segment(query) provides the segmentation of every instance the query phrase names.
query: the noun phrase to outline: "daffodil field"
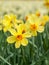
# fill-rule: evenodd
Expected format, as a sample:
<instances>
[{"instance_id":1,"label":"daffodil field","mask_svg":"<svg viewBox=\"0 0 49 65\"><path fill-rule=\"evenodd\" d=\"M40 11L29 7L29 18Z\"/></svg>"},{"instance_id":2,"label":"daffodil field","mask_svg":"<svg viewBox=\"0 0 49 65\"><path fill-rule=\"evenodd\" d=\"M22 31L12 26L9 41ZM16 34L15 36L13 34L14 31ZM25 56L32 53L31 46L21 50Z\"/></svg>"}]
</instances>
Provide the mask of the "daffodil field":
<instances>
[{"instance_id":1,"label":"daffodil field","mask_svg":"<svg viewBox=\"0 0 49 65\"><path fill-rule=\"evenodd\" d=\"M49 0L38 1L34 0L36 1L22 1L24 2L20 1L0 1L0 65L49 65ZM14 6L13 4L14 2Z\"/></svg>"}]
</instances>

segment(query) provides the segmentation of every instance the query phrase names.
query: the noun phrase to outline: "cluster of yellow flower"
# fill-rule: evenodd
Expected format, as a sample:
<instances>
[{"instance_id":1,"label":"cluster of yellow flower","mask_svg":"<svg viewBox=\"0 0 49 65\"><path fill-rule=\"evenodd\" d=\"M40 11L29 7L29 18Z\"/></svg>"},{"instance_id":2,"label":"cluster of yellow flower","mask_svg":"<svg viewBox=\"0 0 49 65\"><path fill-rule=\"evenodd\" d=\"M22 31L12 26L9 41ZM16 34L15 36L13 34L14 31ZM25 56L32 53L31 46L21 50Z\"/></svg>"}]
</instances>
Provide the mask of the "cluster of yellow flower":
<instances>
[{"instance_id":1,"label":"cluster of yellow flower","mask_svg":"<svg viewBox=\"0 0 49 65\"><path fill-rule=\"evenodd\" d=\"M30 14L25 17L25 22L22 21L24 20L17 19L16 15L12 14L8 14L3 16L2 21L0 18L0 30L3 30L5 32L9 31L11 34L11 36L7 37L7 42L11 44L14 43L15 43L15 48L20 48L21 45L26 46L28 43L28 38L29 38L33 36L37 36L37 32L42 33L44 31L45 25L49 19L49 17L46 15L41 16L40 13L35 13L37 14Z\"/></svg>"},{"instance_id":2,"label":"cluster of yellow flower","mask_svg":"<svg viewBox=\"0 0 49 65\"><path fill-rule=\"evenodd\" d=\"M49 0L44 0L44 4L48 9L49 7Z\"/></svg>"}]
</instances>

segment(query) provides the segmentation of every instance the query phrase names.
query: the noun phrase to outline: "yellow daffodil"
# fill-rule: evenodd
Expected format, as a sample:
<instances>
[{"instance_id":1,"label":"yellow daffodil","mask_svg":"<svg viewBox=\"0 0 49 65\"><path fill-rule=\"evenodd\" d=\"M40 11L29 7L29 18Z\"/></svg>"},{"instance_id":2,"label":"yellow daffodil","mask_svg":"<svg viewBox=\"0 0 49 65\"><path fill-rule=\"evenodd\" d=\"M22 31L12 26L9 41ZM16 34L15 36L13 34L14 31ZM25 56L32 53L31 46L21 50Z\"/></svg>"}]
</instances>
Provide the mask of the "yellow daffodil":
<instances>
[{"instance_id":1,"label":"yellow daffodil","mask_svg":"<svg viewBox=\"0 0 49 65\"><path fill-rule=\"evenodd\" d=\"M36 16L37 15L32 14L32 16L29 20L28 18L28 22L26 22L26 25L28 25L28 29L29 29L32 35L33 36L37 36L37 32L41 32L40 33L44 31L44 26L42 26L40 25L41 19Z\"/></svg>"},{"instance_id":2,"label":"yellow daffodil","mask_svg":"<svg viewBox=\"0 0 49 65\"><path fill-rule=\"evenodd\" d=\"M45 25L49 20L49 16L47 15L43 15L41 18L40 26L41 24L41 26L45 26Z\"/></svg>"},{"instance_id":3,"label":"yellow daffodil","mask_svg":"<svg viewBox=\"0 0 49 65\"><path fill-rule=\"evenodd\" d=\"M21 20L17 20L16 15L12 14L7 14L9 15L5 15L3 19L3 30L4 32L8 31L12 26L13 28L17 27L17 23L21 23L23 21Z\"/></svg>"},{"instance_id":4,"label":"yellow daffodil","mask_svg":"<svg viewBox=\"0 0 49 65\"><path fill-rule=\"evenodd\" d=\"M4 32L9 31L7 30L13 26L13 22L14 24L16 20L16 16L11 14L12 15L5 15L2 22L3 24L3 28Z\"/></svg>"},{"instance_id":5,"label":"yellow daffodil","mask_svg":"<svg viewBox=\"0 0 49 65\"><path fill-rule=\"evenodd\" d=\"M25 19L26 21L31 20L36 17L39 17L41 15L40 11L37 10L35 13L36 14L31 15L33 14L29 14L25 16Z\"/></svg>"},{"instance_id":6,"label":"yellow daffodil","mask_svg":"<svg viewBox=\"0 0 49 65\"><path fill-rule=\"evenodd\" d=\"M49 20L49 16L47 15L43 15L43 20L47 22Z\"/></svg>"},{"instance_id":7,"label":"yellow daffodil","mask_svg":"<svg viewBox=\"0 0 49 65\"><path fill-rule=\"evenodd\" d=\"M32 18L32 14L29 14L25 16L25 20L27 21L29 21L27 20Z\"/></svg>"},{"instance_id":8,"label":"yellow daffodil","mask_svg":"<svg viewBox=\"0 0 49 65\"><path fill-rule=\"evenodd\" d=\"M49 0L45 0L44 3L44 4L48 9L49 7Z\"/></svg>"},{"instance_id":9,"label":"yellow daffodil","mask_svg":"<svg viewBox=\"0 0 49 65\"><path fill-rule=\"evenodd\" d=\"M40 11L37 10L35 13L38 17L41 15Z\"/></svg>"},{"instance_id":10,"label":"yellow daffodil","mask_svg":"<svg viewBox=\"0 0 49 65\"><path fill-rule=\"evenodd\" d=\"M25 46L27 46L28 42L28 39L26 39L32 36L28 34L30 33L26 32L25 26L24 28L24 25L20 24L17 29L17 31L13 29L10 29L10 34L11 32L12 36L10 36L7 38L7 42L10 43L14 43L15 41L15 47L18 48L22 45Z\"/></svg>"}]
</instances>

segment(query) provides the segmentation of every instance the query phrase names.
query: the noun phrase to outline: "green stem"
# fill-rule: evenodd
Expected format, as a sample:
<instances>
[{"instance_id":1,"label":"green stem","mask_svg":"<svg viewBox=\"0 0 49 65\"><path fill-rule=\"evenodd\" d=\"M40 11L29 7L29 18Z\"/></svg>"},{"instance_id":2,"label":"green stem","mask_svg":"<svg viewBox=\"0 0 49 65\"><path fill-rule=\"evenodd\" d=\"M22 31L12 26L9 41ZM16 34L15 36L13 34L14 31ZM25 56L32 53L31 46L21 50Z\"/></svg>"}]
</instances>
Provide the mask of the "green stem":
<instances>
[{"instance_id":1,"label":"green stem","mask_svg":"<svg viewBox=\"0 0 49 65\"><path fill-rule=\"evenodd\" d=\"M16 49L14 49L14 65L16 65Z\"/></svg>"},{"instance_id":2,"label":"green stem","mask_svg":"<svg viewBox=\"0 0 49 65\"><path fill-rule=\"evenodd\" d=\"M21 51L23 60L25 63L25 65L26 65L25 55L24 51L25 52L23 47L21 47Z\"/></svg>"},{"instance_id":3,"label":"green stem","mask_svg":"<svg viewBox=\"0 0 49 65\"><path fill-rule=\"evenodd\" d=\"M48 36L49 32L48 34L47 24L46 27L46 36L48 40Z\"/></svg>"}]
</instances>

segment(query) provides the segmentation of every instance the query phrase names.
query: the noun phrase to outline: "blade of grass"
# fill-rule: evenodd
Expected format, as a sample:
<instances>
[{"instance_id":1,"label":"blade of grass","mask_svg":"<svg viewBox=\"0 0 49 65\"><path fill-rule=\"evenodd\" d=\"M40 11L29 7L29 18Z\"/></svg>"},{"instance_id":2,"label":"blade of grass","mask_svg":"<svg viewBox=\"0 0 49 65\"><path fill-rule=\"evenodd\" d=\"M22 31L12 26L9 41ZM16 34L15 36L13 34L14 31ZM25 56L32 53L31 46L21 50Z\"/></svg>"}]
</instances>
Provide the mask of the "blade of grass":
<instances>
[{"instance_id":1,"label":"blade of grass","mask_svg":"<svg viewBox=\"0 0 49 65\"><path fill-rule=\"evenodd\" d=\"M9 65L12 65L10 63L1 56L0 55L0 59L1 59L6 63Z\"/></svg>"}]
</instances>

